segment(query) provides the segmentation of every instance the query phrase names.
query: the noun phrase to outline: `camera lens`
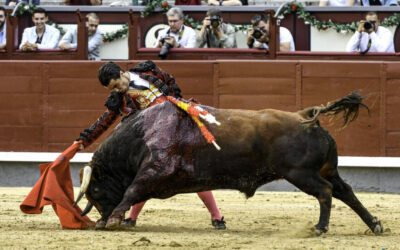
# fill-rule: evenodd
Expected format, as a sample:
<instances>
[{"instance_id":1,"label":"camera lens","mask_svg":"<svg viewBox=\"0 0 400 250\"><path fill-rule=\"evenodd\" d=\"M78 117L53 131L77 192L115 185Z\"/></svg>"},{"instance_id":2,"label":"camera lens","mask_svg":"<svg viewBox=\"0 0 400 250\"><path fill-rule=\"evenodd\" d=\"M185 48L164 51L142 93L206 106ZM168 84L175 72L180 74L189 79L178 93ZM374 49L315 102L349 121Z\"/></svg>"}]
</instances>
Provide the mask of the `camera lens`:
<instances>
[{"instance_id":1,"label":"camera lens","mask_svg":"<svg viewBox=\"0 0 400 250\"><path fill-rule=\"evenodd\" d=\"M211 25L213 28L217 28L219 25L219 21L217 20L213 20L211 21Z\"/></svg>"},{"instance_id":2,"label":"camera lens","mask_svg":"<svg viewBox=\"0 0 400 250\"><path fill-rule=\"evenodd\" d=\"M363 26L365 30L370 30L372 28L372 24L371 23L367 21L368 22L365 22Z\"/></svg>"},{"instance_id":3,"label":"camera lens","mask_svg":"<svg viewBox=\"0 0 400 250\"><path fill-rule=\"evenodd\" d=\"M170 48L171 48L171 45L168 43L164 41L159 53L159 57L162 59L166 59L167 56Z\"/></svg>"},{"instance_id":4,"label":"camera lens","mask_svg":"<svg viewBox=\"0 0 400 250\"><path fill-rule=\"evenodd\" d=\"M215 17L211 17L210 20L210 24L213 28L217 28L220 24L220 18L217 16L213 16Z\"/></svg>"},{"instance_id":5,"label":"camera lens","mask_svg":"<svg viewBox=\"0 0 400 250\"><path fill-rule=\"evenodd\" d=\"M259 39L262 37L263 33L260 29L254 29L253 34L252 36L254 37L252 38Z\"/></svg>"}]
</instances>

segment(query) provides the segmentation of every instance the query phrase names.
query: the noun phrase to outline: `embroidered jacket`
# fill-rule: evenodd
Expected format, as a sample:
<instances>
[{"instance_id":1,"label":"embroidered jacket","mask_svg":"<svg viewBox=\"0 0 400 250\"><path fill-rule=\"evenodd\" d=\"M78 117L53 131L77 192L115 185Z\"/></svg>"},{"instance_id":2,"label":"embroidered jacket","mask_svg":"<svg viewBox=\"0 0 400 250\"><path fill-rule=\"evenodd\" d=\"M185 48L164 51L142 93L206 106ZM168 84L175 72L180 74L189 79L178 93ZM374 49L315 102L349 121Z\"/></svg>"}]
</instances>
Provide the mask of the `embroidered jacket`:
<instances>
[{"instance_id":1,"label":"embroidered jacket","mask_svg":"<svg viewBox=\"0 0 400 250\"><path fill-rule=\"evenodd\" d=\"M107 109L93 124L90 128L86 129L82 132L77 140L82 140L85 147L86 147L96 140L101 134L109 128L122 113L127 114L122 120L134 113L138 110L142 110L153 105L163 102L167 100L165 96L170 95L176 97L182 97L180 93L180 89L175 82L175 80L172 76L158 68L152 61L146 61L129 70L131 72L138 74L140 78L149 82L149 88L135 88L135 84L131 81L129 90L125 93L111 92L105 104Z\"/></svg>"}]
</instances>

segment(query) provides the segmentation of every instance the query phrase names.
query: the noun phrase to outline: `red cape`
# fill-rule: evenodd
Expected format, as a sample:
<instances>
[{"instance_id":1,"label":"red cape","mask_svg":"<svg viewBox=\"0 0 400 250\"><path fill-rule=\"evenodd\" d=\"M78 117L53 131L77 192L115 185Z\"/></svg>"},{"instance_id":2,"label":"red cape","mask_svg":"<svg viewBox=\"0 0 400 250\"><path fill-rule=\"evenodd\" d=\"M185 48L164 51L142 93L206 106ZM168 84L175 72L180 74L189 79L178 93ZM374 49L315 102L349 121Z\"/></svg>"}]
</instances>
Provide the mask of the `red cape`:
<instances>
[{"instance_id":1,"label":"red cape","mask_svg":"<svg viewBox=\"0 0 400 250\"><path fill-rule=\"evenodd\" d=\"M67 149L53 162L39 165L41 174L40 178L20 206L21 211L28 214L38 214L42 213L43 207L51 204L60 220L62 227L70 229L83 229L94 223L86 216L83 217L79 215L83 212L78 206L73 207L74 197L73 188L69 165L69 161L77 152L82 142L81 141L74 144Z\"/></svg>"}]
</instances>

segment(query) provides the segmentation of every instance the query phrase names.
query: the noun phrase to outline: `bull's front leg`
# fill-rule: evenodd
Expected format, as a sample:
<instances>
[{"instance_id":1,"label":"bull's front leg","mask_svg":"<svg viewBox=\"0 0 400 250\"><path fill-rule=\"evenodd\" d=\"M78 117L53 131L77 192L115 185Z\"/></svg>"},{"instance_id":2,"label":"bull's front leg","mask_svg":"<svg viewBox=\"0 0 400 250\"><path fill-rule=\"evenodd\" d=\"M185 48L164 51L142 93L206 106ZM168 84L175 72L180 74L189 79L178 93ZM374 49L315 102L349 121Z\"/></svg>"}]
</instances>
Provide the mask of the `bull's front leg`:
<instances>
[{"instance_id":1,"label":"bull's front leg","mask_svg":"<svg viewBox=\"0 0 400 250\"><path fill-rule=\"evenodd\" d=\"M122 200L109 217L105 226L105 227L109 229L119 227L120 223L124 219L126 211L128 211L132 205L145 201L150 198L146 192L145 193L146 188L142 185L139 184L134 181L128 188L125 192L124 196Z\"/></svg>"},{"instance_id":2,"label":"bull's front leg","mask_svg":"<svg viewBox=\"0 0 400 250\"><path fill-rule=\"evenodd\" d=\"M109 217L107 221L106 228L114 228L119 226L121 222L124 218L126 211L128 211L132 205L145 201L151 198L151 193L163 192L162 187L166 185L161 185L161 183L167 181L176 171L174 164L162 164L159 162L146 161L140 169L135 178L133 182L127 189L122 200Z\"/></svg>"}]
</instances>

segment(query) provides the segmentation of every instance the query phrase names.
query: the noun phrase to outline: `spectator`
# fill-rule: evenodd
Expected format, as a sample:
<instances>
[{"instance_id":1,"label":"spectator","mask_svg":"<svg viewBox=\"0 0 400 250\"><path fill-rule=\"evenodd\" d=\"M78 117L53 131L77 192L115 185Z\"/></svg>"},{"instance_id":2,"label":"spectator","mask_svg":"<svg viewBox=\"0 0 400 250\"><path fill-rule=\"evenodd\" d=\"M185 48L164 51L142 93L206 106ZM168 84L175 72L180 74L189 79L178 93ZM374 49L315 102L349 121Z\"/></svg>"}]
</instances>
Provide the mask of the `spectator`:
<instances>
[{"instance_id":1,"label":"spectator","mask_svg":"<svg viewBox=\"0 0 400 250\"><path fill-rule=\"evenodd\" d=\"M397 0L360 0L360 5L363 6L398 6L398 4ZM357 0L352 0L355 1Z\"/></svg>"},{"instance_id":2,"label":"spectator","mask_svg":"<svg viewBox=\"0 0 400 250\"><path fill-rule=\"evenodd\" d=\"M386 28L379 25L379 20L377 12L368 12L365 17L365 20L361 20L358 29L348 42L346 48L347 52L359 52L363 54L370 52L394 52L394 48L393 37L392 33Z\"/></svg>"},{"instance_id":3,"label":"spectator","mask_svg":"<svg viewBox=\"0 0 400 250\"><path fill-rule=\"evenodd\" d=\"M158 48L162 47L163 43L162 41L169 44L171 47L178 48L194 48L196 43L196 32L191 28L183 24L184 20L183 11L179 8L176 7L172 8L166 13L168 21L169 28L164 29L159 32L155 47Z\"/></svg>"},{"instance_id":4,"label":"spectator","mask_svg":"<svg viewBox=\"0 0 400 250\"><path fill-rule=\"evenodd\" d=\"M88 51L90 60L100 60L100 47L102 40L102 34L98 27L100 21L98 16L94 13L90 13L85 16L88 18ZM60 49L64 50L73 49L77 49L77 26L67 32L63 37L58 45Z\"/></svg>"},{"instance_id":5,"label":"spectator","mask_svg":"<svg viewBox=\"0 0 400 250\"><path fill-rule=\"evenodd\" d=\"M102 0L61 0L67 5L91 5L95 6L98 5L102 5Z\"/></svg>"},{"instance_id":6,"label":"spectator","mask_svg":"<svg viewBox=\"0 0 400 250\"><path fill-rule=\"evenodd\" d=\"M60 31L52 26L45 24L48 20L47 14L43 8L36 8L33 13L32 20L35 26L29 28L25 28L19 48L25 51L33 51L43 49L53 49L57 48L58 41L60 36Z\"/></svg>"},{"instance_id":7,"label":"spectator","mask_svg":"<svg viewBox=\"0 0 400 250\"><path fill-rule=\"evenodd\" d=\"M248 0L205 0L206 3L210 6L237 6L248 5Z\"/></svg>"},{"instance_id":8,"label":"spectator","mask_svg":"<svg viewBox=\"0 0 400 250\"><path fill-rule=\"evenodd\" d=\"M0 6L0 49L4 49L6 45L6 15L4 7Z\"/></svg>"},{"instance_id":9,"label":"spectator","mask_svg":"<svg viewBox=\"0 0 400 250\"><path fill-rule=\"evenodd\" d=\"M199 33L197 40L200 48L204 47L206 44L208 48L236 48L237 46L234 26L224 23L223 20L222 15L220 10L216 8L208 9L205 19L203 21L203 25Z\"/></svg>"},{"instance_id":10,"label":"spectator","mask_svg":"<svg viewBox=\"0 0 400 250\"><path fill-rule=\"evenodd\" d=\"M334 6L338 7L353 6L357 5L357 0L320 0L319 5L320 6Z\"/></svg>"},{"instance_id":11,"label":"spectator","mask_svg":"<svg viewBox=\"0 0 400 250\"><path fill-rule=\"evenodd\" d=\"M248 29L247 40L247 44L249 48L262 48L269 49L268 45L269 37L269 17L261 15L256 15L251 21L253 28ZM280 51L294 51L295 49L293 38L289 30L283 27L280 27L279 32L279 37L280 43L279 45Z\"/></svg>"},{"instance_id":12,"label":"spectator","mask_svg":"<svg viewBox=\"0 0 400 250\"><path fill-rule=\"evenodd\" d=\"M6 0L5 5L8 6L13 6L18 5L16 4L21 1L17 0ZM31 0L31 3L35 5L40 5L40 0ZM25 0L22 2L24 2L28 3L29 1L30 0Z\"/></svg>"}]
</instances>

